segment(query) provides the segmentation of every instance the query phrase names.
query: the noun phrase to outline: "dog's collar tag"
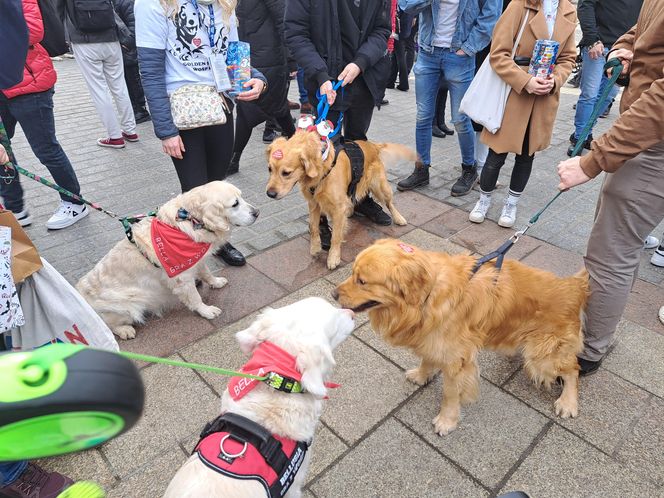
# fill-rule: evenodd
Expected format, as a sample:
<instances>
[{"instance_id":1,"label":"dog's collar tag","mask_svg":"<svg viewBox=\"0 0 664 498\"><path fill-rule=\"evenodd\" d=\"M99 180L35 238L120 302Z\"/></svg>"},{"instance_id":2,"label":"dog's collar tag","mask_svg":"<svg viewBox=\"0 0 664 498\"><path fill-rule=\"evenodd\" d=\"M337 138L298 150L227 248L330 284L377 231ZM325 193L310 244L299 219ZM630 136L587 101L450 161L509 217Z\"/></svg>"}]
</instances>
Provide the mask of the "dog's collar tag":
<instances>
[{"instance_id":1,"label":"dog's collar tag","mask_svg":"<svg viewBox=\"0 0 664 498\"><path fill-rule=\"evenodd\" d=\"M317 133L322 137L323 137L327 138L331 133L332 132L332 128L329 121L320 121L316 126Z\"/></svg>"},{"instance_id":2,"label":"dog's collar tag","mask_svg":"<svg viewBox=\"0 0 664 498\"><path fill-rule=\"evenodd\" d=\"M191 220L194 230L204 229L204 224L195 218L191 216L187 210L183 208L179 208L177 212L177 221L184 221Z\"/></svg>"},{"instance_id":3,"label":"dog's collar tag","mask_svg":"<svg viewBox=\"0 0 664 498\"><path fill-rule=\"evenodd\" d=\"M297 128L300 129L304 130L308 130L309 127L314 126L314 119L312 115L308 114L302 114L298 120L297 124Z\"/></svg>"},{"instance_id":4,"label":"dog's collar tag","mask_svg":"<svg viewBox=\"0 0 664 498\"><path fill-rule=\"evenodd\" d=\"M405 252L411 254L415 252L415 250L413 247L403 243L399 243L398 246Z\"/></svg>"}]
</instances>

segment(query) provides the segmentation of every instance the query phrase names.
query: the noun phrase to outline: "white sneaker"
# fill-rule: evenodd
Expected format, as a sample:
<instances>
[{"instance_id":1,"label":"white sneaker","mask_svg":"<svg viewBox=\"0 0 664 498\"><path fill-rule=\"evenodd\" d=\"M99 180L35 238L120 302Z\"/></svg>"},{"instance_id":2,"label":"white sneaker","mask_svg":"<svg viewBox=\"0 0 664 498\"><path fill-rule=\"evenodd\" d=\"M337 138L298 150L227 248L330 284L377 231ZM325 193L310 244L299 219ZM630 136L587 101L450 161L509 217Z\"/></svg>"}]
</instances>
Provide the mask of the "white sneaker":
<instances>
[{"instance_id":1,"label":"white sneaker","mask_svg":"<svg viewBox=\"0 0 664 498\"><path fill-rule=\"evenodd\" d=\"M662 324L664 324L664 306L662 306L659 310L658 315L659 319Z\"/></svg>"},{"instance_id":2,"label":"white sneaker","mask_svg":"<svg viewBox=\"0 0 664 498\"><path fill-rule=\"evenodd\" d=\"M486 197L481 196L477 202L475 206L469 215L469 221L476 223L482 223L485 219L486 214L490 206L491 199Z\"/></svg>"},{"instance_id":3,"label":"white sneaker","mask_svg":"<svg viewBox=\"0 0 664 498\"><path fill-rule=\"evenodd\" d=\"M513 227L516 221L517 209L517 205L505 202L501 215L498 221L498 225L502 227L509 228Z\"/></svg>"},{"instance_id":4,"label":"white sneaker","mask_svg":"<svg viewBox=\"0 0 664 498\"><path fill-rule=\"evenodd\" d=\"M30 225L32 223L32 219L27 209L25 209L20 212L16 213L13 213L17 220L20 226L23 227Z\"/></svg>"},{"instance_id":5,"label":"white sneaker","mask_svg":"<svg viewBox=\"0 0 664 498\"><path fill-rule=\"evenodd\" d=\"M47 229L54 230L65 228L72 225L87 216L89 212L85 205L80 205L65 201L61 201L60 206L46 224Z\"/></svg>"},{"instance_id":6,"label":"white sneaker","mask_svg":"<svg viewBox=\"0 0 664 498\"><path fill-rule=\"evenodd\" d=\"M653 254L650 261L653 265L660 267L664 267L664 247L660 246L659 246Z\"/></svg>"},{"instance_id":7,"label":"white sneaker","mask_svg":"<svg viewBox=\"0 0 664 498\"><path fill-rule=\"evenodd\" d=\"M644 244L644 250L653 249L659 246L660 240L655 237L651 235L650 235L645 239Z\"/></svg>"}]
</instances>

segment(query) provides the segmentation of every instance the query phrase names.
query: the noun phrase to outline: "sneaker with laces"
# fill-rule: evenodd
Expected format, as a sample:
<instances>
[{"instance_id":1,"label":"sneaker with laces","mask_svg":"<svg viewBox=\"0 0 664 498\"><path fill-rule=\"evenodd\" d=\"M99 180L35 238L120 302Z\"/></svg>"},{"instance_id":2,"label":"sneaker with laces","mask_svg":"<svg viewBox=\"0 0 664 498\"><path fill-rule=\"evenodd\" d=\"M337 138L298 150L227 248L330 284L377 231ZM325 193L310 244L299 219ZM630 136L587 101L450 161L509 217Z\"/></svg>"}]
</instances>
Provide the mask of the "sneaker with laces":
<instances>
[{"instance_id":1,"label":"sneaker with laces","mask_svg":"<svg viewBox=\"0 0 664 498\"><path fill-rule=\"evenodd\" d=\"M0 496L12 498L55 498L66 489L70 487L73 483L71 479L57 472L49 472L30 462L24 472L12 483L4 487L0 487Z\"/></svg>"},{"instance_id":2,"label":"sneaker with laces","mask_svg":"<svg viewBox=\"0 0 664 498\"><path fill-rule=\"evenodd\" d=\"M477 202L475 206L469 215L469 221L476 223L482 223L485 219L487 213L490 206L491 201L490 197L482 196Z\"/></svg>"},{"instance_id":3,"label":"sneaker with laces","mask_svg":"<svg viewBox=\"0 0 664 498\"><path fill-rule=\"evenodd\" d=\"M502 227L509 228L513 227L516 221L517 209L517 205L512 203L506 202L503 207L501 215L498 221L498 225Z\"/></svg>"},{"instance_id":4,"label":"sneaker with laces","mask_svg":"<svg viewBox=\"0 0 664 498\"><path fill-rule=\"evenodd\" d=\"M15 212L13 213L17 220L20 226L23 227L30 225L32 223L32 219L27 209L24 209L20 212Z\"/></svg>"},{"instance_id":5,"label":"sneaker with laces","mask_svg":"<svg viewBox=\"0 0 664 498\"><path fill-rule=\"evenodd\" d=\"M664 267L664 246L660 245L655 251L652 256L650 261L654 266L663 267Z\"/></svg>"},{"instance_id":6,"label":"sneaker with laces","mask_svg":"<svg viewBox=\"0 0 664 498\"><path fill-rule=\"evenodd\" d=\"M115 148L117 149L125 147L125 142L124 138L109 138L103 139L101 138L97 140L97 145L102 147Z\"/></svg>"},{"instance_id":7,"label":"sneaker with laces","mask_svg":"<svg viewBox=\"0 0 664 498\"><path fill-rule=\"evenodd\" d=\"M60 206L47 222L46 225L47 229L54 230L65 228L72 225L87 216L89 212L85 205L74 204L67 201L61 201Z\"/></svg>"},{"instance_id":8,"label":"sneaker with laces","mask_svg":"<svg viewBox=\"0 0 664 498\"><path fill-rule=\"evenodd\" d=\"M657 238L651 235L647 236L644 242L644 249L646 250L653 249L659 246L660 242Z\"/></svg>"},{"instance_id":9,"label":"sneaker with laces","mask_svg":"<svg viewBox=\"0 0 664 498\"><path fill-rule=\"evenodd\" d=\"M123 139L130 142L135 142L139 141L139 137L138 134L135 133L131 134L125 133L123 130L122 135Z\"/></svg>"}]
</instances>

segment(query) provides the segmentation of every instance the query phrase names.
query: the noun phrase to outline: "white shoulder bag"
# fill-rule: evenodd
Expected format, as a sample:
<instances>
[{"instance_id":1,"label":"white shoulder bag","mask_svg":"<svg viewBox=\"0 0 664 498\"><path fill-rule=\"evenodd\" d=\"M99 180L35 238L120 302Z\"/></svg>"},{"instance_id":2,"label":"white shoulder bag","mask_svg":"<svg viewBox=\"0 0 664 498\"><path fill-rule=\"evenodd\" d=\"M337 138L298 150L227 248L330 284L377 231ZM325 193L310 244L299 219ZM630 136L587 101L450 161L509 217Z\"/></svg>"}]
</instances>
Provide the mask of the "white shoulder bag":
<instances>
[{"instance_id":1,"label":"white shoulder bag","mask_svg":"<svg viewBox=\"0 0 664 498\"><path fill-rule=\"evenodd\" d=\"M500 129L503 119L507 101L511 88L492 68L490 62L490 56L487 56L465 94L460 104L460 111L468 116L474 121L484 126L490 133L494 134ZM526 8L526 14L519 30L512 52L512 60L515 55L528 19L529 12Z\"/></svg>"}]
</instances>

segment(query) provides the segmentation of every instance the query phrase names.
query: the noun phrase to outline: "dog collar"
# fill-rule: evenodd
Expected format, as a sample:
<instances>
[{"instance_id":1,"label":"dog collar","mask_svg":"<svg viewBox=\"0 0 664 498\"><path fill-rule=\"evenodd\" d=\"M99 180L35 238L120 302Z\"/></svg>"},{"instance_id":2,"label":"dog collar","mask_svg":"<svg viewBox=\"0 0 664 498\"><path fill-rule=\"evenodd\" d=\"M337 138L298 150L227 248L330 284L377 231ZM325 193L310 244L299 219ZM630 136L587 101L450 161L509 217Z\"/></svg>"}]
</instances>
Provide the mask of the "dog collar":
<instances>
[{"instance_id":1,"label":"dog collar","mask_svg":"<svg viewBox=\"0 0 664 498\"><path fill-rule=\"evenodd\" d=\"M281 375L275 372L271 372L267 374L269 378L265 380L264 383L276 390L283 392L292 393L300 393L305 392L300 382L295 379Z\"/></svg>"},{"instance_id":2,"label":"dog collar","mask_svg":"<svg viewBox=\"0 0 664 498\"><path fill-rule=\"evenodd\" d=\"M179 208L177 212L177 217L176 217L178 221L191 221L195 230L205 229L205 225L200 221L191 215L187 210L183 208Z\"/></svg>"}]
</instances>

